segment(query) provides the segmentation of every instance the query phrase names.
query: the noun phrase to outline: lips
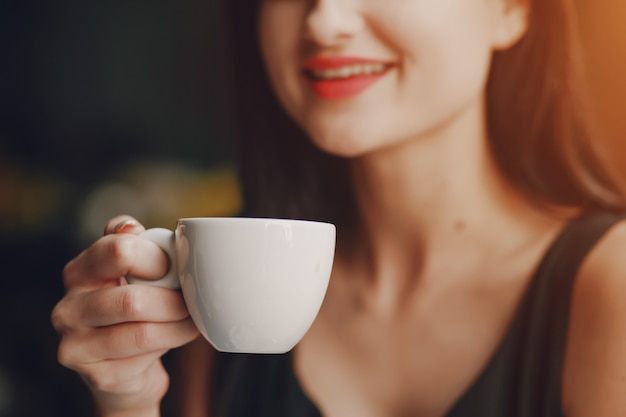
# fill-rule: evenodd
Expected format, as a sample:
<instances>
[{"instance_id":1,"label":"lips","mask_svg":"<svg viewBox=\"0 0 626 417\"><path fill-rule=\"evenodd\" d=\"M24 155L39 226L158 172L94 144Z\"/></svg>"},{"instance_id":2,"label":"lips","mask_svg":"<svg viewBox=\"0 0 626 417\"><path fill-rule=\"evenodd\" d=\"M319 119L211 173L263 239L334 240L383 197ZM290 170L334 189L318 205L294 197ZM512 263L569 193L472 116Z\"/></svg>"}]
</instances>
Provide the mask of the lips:
<instances>
[{"instance_id":1,"label":"lips","mask_svg":"<svg viewBox=\"0 0 626 417\"><path fill-rule=\"evenodd\" d=\"M315 93L321 98L329 100L338 100L350 98L359 94L367 89L386 74L391 67L388 63L374 60L348 57L316 57L306 62L303 67L303 74Z\"/></svg>"}]
</instances>

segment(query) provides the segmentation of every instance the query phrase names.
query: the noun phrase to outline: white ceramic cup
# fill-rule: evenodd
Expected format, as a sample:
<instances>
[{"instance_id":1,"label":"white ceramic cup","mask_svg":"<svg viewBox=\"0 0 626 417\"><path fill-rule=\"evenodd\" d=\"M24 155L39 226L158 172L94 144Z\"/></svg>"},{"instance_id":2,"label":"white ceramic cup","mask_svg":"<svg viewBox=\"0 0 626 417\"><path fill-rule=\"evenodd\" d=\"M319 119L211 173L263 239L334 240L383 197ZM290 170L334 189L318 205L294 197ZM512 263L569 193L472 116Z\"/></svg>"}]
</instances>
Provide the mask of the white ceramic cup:
<instances>
[{"instance_id":1,"label":"white ceramic cup","mask_svg":"<svg viewBox=\"0 0 626 417\"><path fill-rule=\"evenodd\" d=\"M142 280L127 276L129 282L181 289L192 318L202 335L218 350L225 352L252 353L283 353L292 349L310 328L321 306L329 282L334 256L336 230L333 224L309 221L262 218L207 218L179 218L174 232L162 228L149 229L141 235L160 246L170 256L170 270L165 277L157 281Z\"/></svg>"}]
</instances>

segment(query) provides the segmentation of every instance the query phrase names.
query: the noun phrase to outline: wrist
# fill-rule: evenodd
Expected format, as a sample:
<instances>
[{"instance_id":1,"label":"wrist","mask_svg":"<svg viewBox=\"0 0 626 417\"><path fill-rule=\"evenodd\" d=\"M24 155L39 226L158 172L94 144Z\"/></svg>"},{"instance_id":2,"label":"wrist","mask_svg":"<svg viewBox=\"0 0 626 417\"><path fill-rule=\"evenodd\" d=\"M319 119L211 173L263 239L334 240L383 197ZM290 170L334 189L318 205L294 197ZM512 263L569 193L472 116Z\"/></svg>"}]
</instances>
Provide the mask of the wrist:
<instances>
[{"instance_id":1,"label":"wrist","mask_svg":"<svg viewBox=\"0 0 626 417\"><path fill-rule=\"evenodd\" d=\"M166 393L169 383L169 377L159 361L156 367L151 367L151 370L143 374L138 383L116 384L114 389L107 385L106 390L92 388L92 392L95 404L97 417L159 417L161 402Z\"/></svg>"},{"instance_id":2,"label":"wrist","mask_svg":"<svg viewBox=\"0 0 626 417\"><path fill-rule=\"evenodd\" d=\"M160 417L160 406L158 405L148 407L127 409L109 409L102 407L96 406L96 416L99 417Z\"/></svg>"}]
</instances>

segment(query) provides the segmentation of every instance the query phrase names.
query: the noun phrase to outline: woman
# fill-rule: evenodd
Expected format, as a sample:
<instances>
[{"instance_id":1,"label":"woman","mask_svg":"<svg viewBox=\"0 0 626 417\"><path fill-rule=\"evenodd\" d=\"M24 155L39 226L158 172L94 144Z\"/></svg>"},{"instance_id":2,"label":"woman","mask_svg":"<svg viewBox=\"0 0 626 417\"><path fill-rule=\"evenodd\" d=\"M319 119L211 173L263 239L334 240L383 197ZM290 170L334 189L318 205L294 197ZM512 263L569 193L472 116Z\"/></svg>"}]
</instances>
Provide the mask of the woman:
<instances>
[{"instance_id":1,"label":"woman","mask_svg":"<svg viewBox=\"0 0 626 417\"><path fill-rule=\"evenodd\" d=\"M572 36L572 12L569 0L261 0L224 2L232 34L234 106L246 119L238 125L241 176L248 215L309 218L335 222L339 228L336 262L325 302L311 329L290 355L268 356L214 354L201 339L188 345L181 366L183 399L176 415L359 416L626 416L626 302L626 263L619 254L626 243L626 227L618 214L624 207L624 198L596 156L577 103ZM110 220L104 237L69 263L64 272L67 294L53 312L52 321L61 335L59 361L84 376L102 416L156 416L169 379L159 359L166 350L187 344L198 335L177 292L144 286L120 285L120 277L128 273L154 279L162 276L168 261L156 246L136 236L144 228L126 215Z\"/></svg>"}]
</instances>

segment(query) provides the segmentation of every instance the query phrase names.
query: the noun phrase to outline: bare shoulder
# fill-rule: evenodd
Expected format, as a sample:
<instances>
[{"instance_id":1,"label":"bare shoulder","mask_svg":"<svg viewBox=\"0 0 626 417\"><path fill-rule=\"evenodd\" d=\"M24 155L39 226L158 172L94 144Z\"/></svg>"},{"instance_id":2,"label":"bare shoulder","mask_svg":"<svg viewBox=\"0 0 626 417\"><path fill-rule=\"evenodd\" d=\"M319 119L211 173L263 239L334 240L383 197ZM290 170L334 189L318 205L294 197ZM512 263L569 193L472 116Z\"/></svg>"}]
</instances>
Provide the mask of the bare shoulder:
<instances>
[{"instance_id":1,"label":"bare shoulder","mask_svg":"<svg viewBox=\"0 0 626 417\"><path fill-rule=\"evenodd\" d=\"M563 407L566 417L583 417L626 416L626 221L621 221L612 227L602 238L583 262L574 288L563 374Z\"/></svg>"}]
</instances>

